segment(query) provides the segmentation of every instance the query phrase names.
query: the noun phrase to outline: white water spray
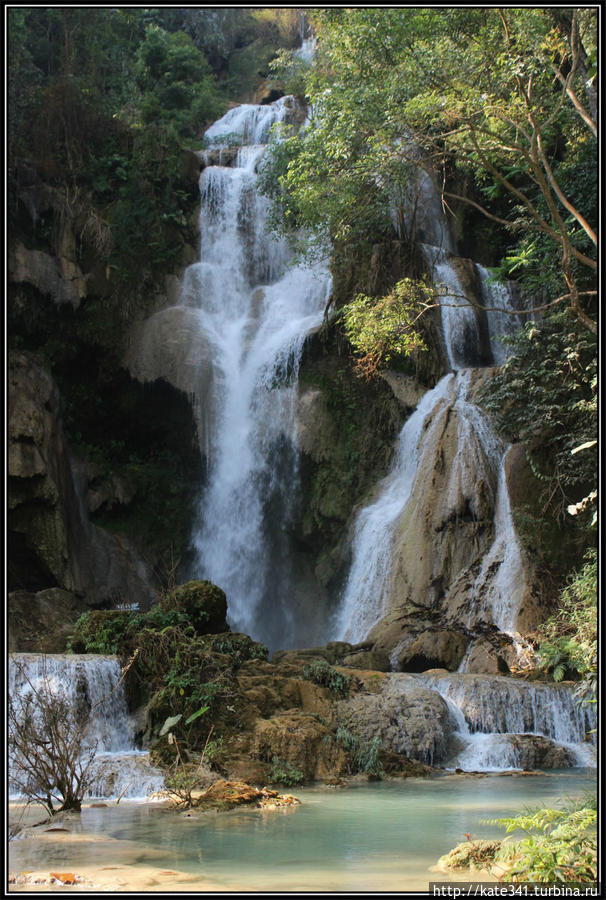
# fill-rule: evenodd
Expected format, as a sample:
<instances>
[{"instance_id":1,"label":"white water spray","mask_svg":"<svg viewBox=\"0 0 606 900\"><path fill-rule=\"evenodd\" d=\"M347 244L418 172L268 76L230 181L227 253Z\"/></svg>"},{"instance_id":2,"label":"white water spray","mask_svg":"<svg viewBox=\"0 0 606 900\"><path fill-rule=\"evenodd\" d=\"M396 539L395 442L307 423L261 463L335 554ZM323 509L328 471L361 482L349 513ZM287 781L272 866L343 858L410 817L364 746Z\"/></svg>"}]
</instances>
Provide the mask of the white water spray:
<instances>
[{"instance_id":1,"label":"white water spray","mask_svg":"<svg viewBox=\"0 0 606 900\"><path fill-rule=\"evenodd\" d=\"M162 789L164 782L162 774L150 764L148 754L137 749L134 742L134 727L128 712L119 662L116 657L90 654L76 655L61 654L49 655L18 653L9 657L9 694L17 703L29 693L38 692L44 697L62 696L84 727L83 747L96 748L91 785L84 798L143 798L151 793ZM18 786L11 783L9 790L14 799L20 796ZM11 772L11 763L9 759L9 777Z\"/></svg>"},{"instance_id":2,"label":"white water spray","mask_svg":"<svg viewBox=\"0 0 606 900\"><path fill-rule=\"evenodd\" d=\"M332 284L326 267L293 265L286 243L267 233L268 201L256 192L256 170L273 126L288 119L295 107L291 97L266 106L245 105L232 110L208 130L205 136L215 147L234 139L250 145L239 148L234 167L208 166L201 175L200 260L186 275L182 302L199 310L199 325L209 343L214 381L209 402L209 481L200 505L200 525L194 537L197 559L194 574L214 581L227 592L229 625L273 646L285 645L294 638L288 599L290 589L286 530L296 483L295 387L300 353L305 336L320 323Z\"/></svg>"}]
</instances>

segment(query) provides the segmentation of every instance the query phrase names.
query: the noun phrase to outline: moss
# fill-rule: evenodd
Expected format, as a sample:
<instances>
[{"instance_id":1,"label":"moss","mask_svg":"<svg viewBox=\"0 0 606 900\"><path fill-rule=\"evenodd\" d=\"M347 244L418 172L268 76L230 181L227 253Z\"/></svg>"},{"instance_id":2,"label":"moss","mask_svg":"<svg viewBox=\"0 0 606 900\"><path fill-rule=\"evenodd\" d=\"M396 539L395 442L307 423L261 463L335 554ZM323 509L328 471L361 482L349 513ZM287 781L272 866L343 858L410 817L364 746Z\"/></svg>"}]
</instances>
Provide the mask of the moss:
<instances>
[{"instance_id":1,"label":"moss","mask_svg":"<svg viewBox=\"0 0 606 900\"><path fill-rule=\"evenodd\" d=\"M327 687L335 694L341 696L347 695L351 682L351 678L331 666L324 660L317 660L310 664L303 667L302 672L304 678L313 682L318 685Z\"/></svg>"},{"instance_id":2,"label":"moss","mask_svg":"<svg viewBox=\"0 0 606 900\"><path fill-rule=\"evenodd\" d=\"M460 843L447 854L441 857L438 862L438 867L449 869L458 869L471 868L488 869L496 861L502 842L498 840L473 840Z\"/></svg>"},{"instance_id":3,"label":"moss","mask_svg":"<svg viewBox=\"0 0 606 900\"><path fill-rule=\"evenodd\" d=\"M177 587L165 593L162 598L161 605L164 611L174 610L185 615L188 620L199 634L214 634L230 631L226 621L227 607L226 595L223 590L209 581L191 581Z\"/></svg>"}]
</instances>

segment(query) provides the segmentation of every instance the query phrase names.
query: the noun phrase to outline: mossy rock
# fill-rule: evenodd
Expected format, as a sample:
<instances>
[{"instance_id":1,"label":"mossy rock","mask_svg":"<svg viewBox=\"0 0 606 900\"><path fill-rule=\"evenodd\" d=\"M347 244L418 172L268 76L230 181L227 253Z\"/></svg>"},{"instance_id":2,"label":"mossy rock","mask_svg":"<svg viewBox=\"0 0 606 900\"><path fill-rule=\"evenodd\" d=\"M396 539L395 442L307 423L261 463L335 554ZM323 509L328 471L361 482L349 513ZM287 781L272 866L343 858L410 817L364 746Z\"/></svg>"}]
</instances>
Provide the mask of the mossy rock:
<instances>
[{"instance_id":1,"label":"mossy rock","mask_svg":"<svg viewBox=\"0 0 606 900\"><path fill-rule=\"evenodd\" d=\"M447 854L438 859L438 867L442 869L464 869L468 868L489 869L495 861L501 848L501 840L473 840L460 843Z\"/></svg>"},{"instance_id":2,"label":"mossy rock","mask_svg":"<svg viewBox=\"0 0 606 900\"><path fill-rule=\"evenodd\" d=\"M238 668L245 662L249 660L258 659L266 661L269 654L268 648L263 644L255 641L247 635L239 633L226 633L214 635L210 640L210 649L216 654L224 654L229 660L231 666Z\"/></svg>"},{"instance_id":3,"label":"mossy rock","mask_svg":"<svg viewBox=\"0 0 606 900\"><path fill-rule=\"evenodd\" d=\"M112 610L95 610L83 614L75 624L74 632L68 639L68 645L73 653L117 653L121 641L133 617L133 613L128 611Z\"/></svg>"},{"instance_id":4,"label":"mossy rock","mask_svg":"<svg viewBox=\"0 0 606 900\"><path fill-rule=\"evenodd\" d=\"M199 634L216 634L229 632L229 627L226 620L227 610L226 596L223 590L209 581L198 581L192 580L166 593L160 604L164 610L174 610L186 614L189 620Z\"/></svg>"}]
</instances>

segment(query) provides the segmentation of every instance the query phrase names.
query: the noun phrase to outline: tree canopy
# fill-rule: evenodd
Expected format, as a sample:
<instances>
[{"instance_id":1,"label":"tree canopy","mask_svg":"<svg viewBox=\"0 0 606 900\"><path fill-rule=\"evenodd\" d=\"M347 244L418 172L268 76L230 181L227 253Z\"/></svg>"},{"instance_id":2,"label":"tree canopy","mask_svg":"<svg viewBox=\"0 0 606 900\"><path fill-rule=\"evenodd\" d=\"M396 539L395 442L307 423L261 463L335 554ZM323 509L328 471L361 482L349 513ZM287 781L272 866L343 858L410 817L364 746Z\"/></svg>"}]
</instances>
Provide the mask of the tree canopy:
<instances>
[{"instance_id":1,"label":"tree canopy","mask_svg":"<svg viewBox=\"0 0 606 900\"><path fill-rule=\"evenodd\" d=\"M550 9L440 8L342 9L322 9L313 16L318 38L318 61L303 77L311 112L308 128L276 149L272 180L266 179L284 227L311 226L317 239L354 240L369 227L385 227L390 214L397 216L407 185L420 165L439 178L445 210L456 204L478 211L508 235L509 248L500 261L502 273L520 272L531 287L535 306L567 304L588 329L595 331L596 224L596 73L597 11L593 9L554 10Z\"/></svg>"}]
</instances>

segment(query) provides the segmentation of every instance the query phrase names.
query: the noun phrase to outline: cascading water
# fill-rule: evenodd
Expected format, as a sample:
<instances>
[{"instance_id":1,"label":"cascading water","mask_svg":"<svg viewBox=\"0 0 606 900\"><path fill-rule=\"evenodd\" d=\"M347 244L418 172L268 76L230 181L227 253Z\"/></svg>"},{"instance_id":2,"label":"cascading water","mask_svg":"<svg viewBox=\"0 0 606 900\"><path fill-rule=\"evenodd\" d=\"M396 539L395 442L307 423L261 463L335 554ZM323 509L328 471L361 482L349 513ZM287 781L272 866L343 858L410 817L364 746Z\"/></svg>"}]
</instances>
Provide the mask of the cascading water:
<instances>
[{"instance_id":1,"label":"cascading water","mask_svg":"<svg viewBox=\"0 0 606 900\"><path fill-rule=\"evenodd\" d=\"M595 713L590 705L581 706L568 685L540 684L529 684L500 676L455 675L427 673L418 677L429 687L437 691L447 702L453 721L455 733L463 747L450 764L468 770L497 770L520 768L527 741L524 736L544 737L568 753L560 757L569 760L568 764L580 766L595 766Z\"/></svg>"},{"instance_id":2,"label":"cascading water","mask_svg":"<svg viewBox=\"0 0 606 900\"><path fill-rule=\"evenodd\" d=\"M66 700L76 717L84 726L83 747L96 748L91 784L85 798L142 798L163 788L164 782L162 774L151 765L147 753L137 750L134 741L134 729L128 712L118 659L112 656L92 655L45 655L18 653L9 657L9 694L19 710L21 700L35 691L44 697L61 696ZM11 782L10 794L19 797L19 787ZM9 777L12 770L9 759Z\"/></svg>"},{"instance_id":3,"label":"cascading water","mask_svg":"<svg viewBox=\"0 0 606 900\"><path fill-rule=\"evenodd\" d=\"M443 499L446 508L456 505L456 496L471 496L471 485L480 478L488 491L493 483L494 537L476 578L474 590L476 601L467 614L467 626L472 627L479 621L491 622L504 632L514 631L519 604L525 585L524 569L514 530L503 467L504 445L494 433L485 414L469 400L470 384L469 371L444 376L434 389L426 393L400 432L396 461L392 471L379 486L376 501L361 511L356 522L353 544L353 560L348 579L334 625L335 638L357 642L364 639L372 627L388 610L394 576L394 543L397 539L401 521L415 517L413 506L418 500L414 479L431 477L437 445L449 419L455 417L457 425L456 452L451 463ZM477 519L480 512L471 509Z\"/></svg>"},{"instance_id":4,"label":"cascading water","mask_svg":"<svg viewBox=\"0 0 606 900\"><path fill-rule=\"evenodd\" d=\"M506 361L507 351L499 337L519 328L520 317L511 315L517 304L512 287L495 283L485 267L454 257L446 224L432 230L440 239L440 246L422 245L438 290L447 360L454 373L446 376L424 396L402 429L393 470L379 485L373 502L359 513L354 526L352 565L334 622L332 638L362 642L383 616L410 598L419 609L433 607L431 584L442 581L439 565L448 565L455 553L446 522L467 517L486 531L482 517L491 508L491 539L466 560L459 576L450 572L453 600L446 593L445 608L450 616L455 602L455 627L465 627L471 635L489 626L511 637L521 666L527 647L516 629L521 602L528 590L526 571L513 523L504 462L509 450L494 432L488 418L473 401L476 380L472 368ZM472 640L456 675L418 675L447 701L460 750L451 765L480 771L524 767L546 754L559 765L594 765L590 738L595 723L589 708L581 708L569 686L529 685L511 678L459 674L466 672L474 644ZM428 502L440 507L443 518L431 518ZM406 638L392 651L392 665L407 642ZM451 440L455 422L455 450L439 442ZM430 562L418 560L439 556L437 574ZM440 494L431 493L439 471ZM409 572L417 566L426 580ZM456 600L462 583L465 601ZM413 550L403 552L402 543Z\"/></svg>"},{"instance_id":5,"label":"cascading water","mask_svg":"<svg viewBox=\"0 0 606 900\"><path fill-rule=\"evenodd\" d=\"M523 562L513 523L503 462L508 450L494 432L488 418L474 403L469 367L479 365L493 346L504 353L503 345L492 336L491 325L503 332L512 330L518 323L504 312L513 308L511 289L493 285L486 270L461 260L443 249L426 244L422 246L437 285L448 361L455 374L446 376L426 394L401 431L394 469L381 484L375 501L359 513L354 529L352 566L334 622L333 638L360 641L389 609L396 574L394 546L402 537L402 523L415 517L414 505L424 498L419 484L430 490L433 467L440 464L436 454L449 417L454 413L457 425L457 449L453 455L441 501L448 509L450 497L473 497L472 482L480 480L492 495L492 542L484 554L473 588L473 602L465 612L469 628L483 621L518 639L515 631L518 611L527 586ZM468 299L469 291L464 281L477 278L488 303L504 311L491 314L485 326L490 347L483 347L481 317ZM413 523L404 534L422 527ZM458 504L453 498L450 507L455 512ZM470 509L476 521L479 517L478 510Z\"/></svg>"},{"instance_id":6,"label":"cascading water","mask_svg":"<svg viewBox=\"0 0 606 900\"><path fill-rule=\"evenodd\" d=\"M393 539L396 526L408 503L419 460L419 442L422 435L425 441L437 421L436 414L452 391L454 375L446 375L435 388L424 396L415 411L406 422L400 434L396 462L392 471L378 487L378 496L375 502L363 509L357 519L353 544L353 560L341 604L335 615L334 629L339 640L361 641L384 613L393 575L392 562Z\"/></svg>"},{"instance_id":7,"label":"cascading water","mask_svg":"<svg viewBox=\"0 0 606 900\"><path fill-rule=\"evenodd\" d=\"M199 327L209 345L213 376L208 407L208 484L200 503L200 524L193 539L197 556L193 574L215 581L227 592L230 625L273 647L286 646L294 640L294 627L288 601L292 586L285 529L292 511L297 461L294 407L299 356L305 335L321 322L332 283L325 267L293 266L287 245L267 233L268 202L256 192L256 170L274 125L285 122L297 112L293 98L286 97L266 106L244 105L231 110L205 133L208 144L221 151L235 143L241 144L232 166L207 165L201 176L200 261L186 272L181 303L197 310ZM301 623L297 623L297 639L301 639Z\"/></svg>"}]
</instances>

